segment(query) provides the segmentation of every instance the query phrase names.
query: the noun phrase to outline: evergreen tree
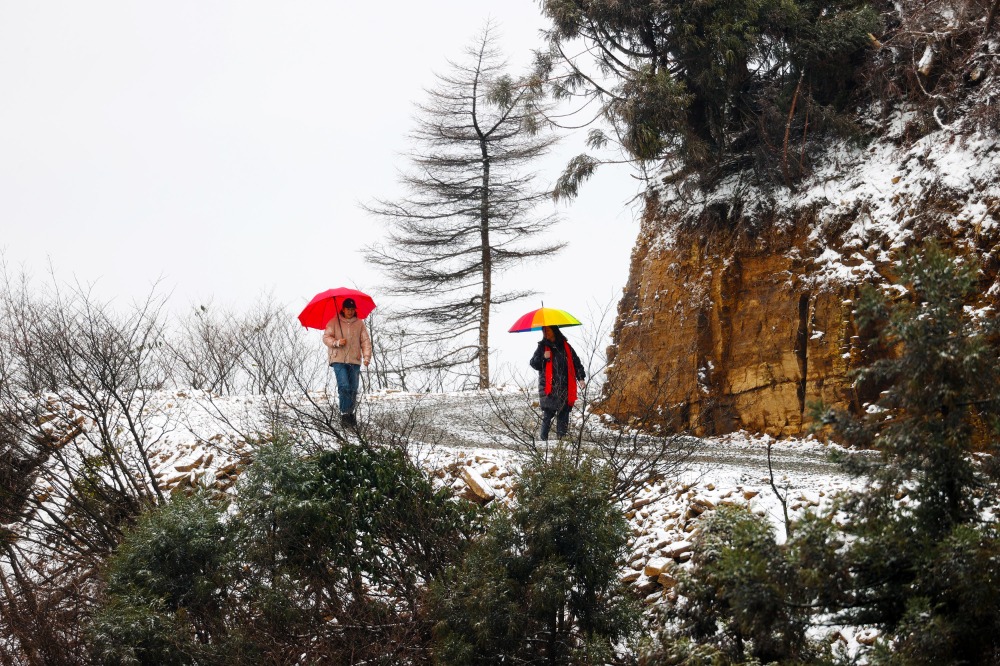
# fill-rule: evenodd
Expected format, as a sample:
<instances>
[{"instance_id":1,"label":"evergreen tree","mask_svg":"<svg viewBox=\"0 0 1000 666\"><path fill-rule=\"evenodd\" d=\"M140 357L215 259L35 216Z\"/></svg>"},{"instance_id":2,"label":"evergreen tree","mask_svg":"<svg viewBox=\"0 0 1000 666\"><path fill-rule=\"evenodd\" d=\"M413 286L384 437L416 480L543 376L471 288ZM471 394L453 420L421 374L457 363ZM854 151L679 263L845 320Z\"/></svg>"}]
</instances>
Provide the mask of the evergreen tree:
<instances>
[{"instance_id":1,"label":"evergreen tree","mask_svg":"<svg viewBox=\"0 0 1000 666\"><path fill-rule=\"evenodd\" d=\"M429 100L419 105L412 139L416 147L410 158L411 168L401 177L408 194L395 200L380 200L366 209L388 222L389 232L386 245L369 247L368 259L386 272L394 293L407 297L399 316L421 325L411 339L420 339L433 354L422 362L427 368L455 368L475 363L476 386L489 387L489 322L493 307L528 295L520 292L505 293L494 289L496 276L526 260L547 256L559 251L564 244L531 242L554 222L554 215L535 215L536 206L551 199L551 192L535 185L536 175L530 170L555 142L554 136L538 134L541 119L537 86L511 78L498 48L495 28L488 24L460 61L450 63L450 72L437 75L438 85L427 92Z\"/></svg>"},{"instance_id":2,"label":"evergreen tree","mask_svg":"<svg viewBox=\"0 0 1000 666\"><path fill-rule=\"evenodd\" d=\"M90 627L94 655L100 664L186 664L220 660L221 655L232 650L227 613L234 573L222 515L225 507L201 493L190 497L179 496L162 506L146 513L107 563L105 598Z\"/></svg>"},{"instance_id":3,"label":"evergreen tree","mask_svg":"<svg viewBox=\"0 0 1000 666\"><path fill-rule=\"evenodd\" d=\"M720 507L706 522L695 541L692 572L681 575L677 588L680 601L668 607L656 640L643 654L642 666L660 666L703 663L717 665L764 663L798 664L813 663L820 650L806 638L810 620L808 584L800 578L793 553L776 543L773 525L743 508Z\"/></svg>"},{"instance_id":4,"label":"evergreen tree","mask_svg":"<svg viewBox=\"0 0 1000 666\"><path fill-rule=\"evenodd\" d=\"M873 332L873 345L892 352L862 372L858 381L872 385L880 396L862 417L831 413L829 421L852 445L880 450L877 461L856 456L847 463L869 479L865 491L847 496L841 508L852 517L847 530L852 537L846 556L851 572L850 590L854 598L845 612L845 620L879 625L889 636L877 660L886 663L995 663L1000 656L1000 542L997 538L995 517L983 510L997 501L996 477L973 454L978 451L995 454L1000 416L1000 370L996 361L1000 347L993 310L971 307L979 292L979 269L974 261L955 259L933 244L907 256L898 268L902 293L897 297L870 289L858 308L859 323Z\"/></svg>"},{"instance_id":5,"label":"evergreen tree","mask_svg":"<svg viewBox=\"0 0 1000 666\"><path fill-rule=\"evenodd\" d=\"M577 467L571 454L560 448L548 463L538 459L524 469L517 493L518 504L509 514L501 510L495 514L484 537L477 541L462 564L434 587L438 621L434 629L437 663L455 665L510 663L537 664L603 664L615 661L614 649L637 628L637 609L618 580L618 565L627 541L627 524L619 508L610 499L612 477L591 460L585 460Z\"/></svg>"},{"instance_id":6,"label":"evergreen tree","mask_svg":"<svg viewBox=\"0 0 1000 666\"><path fill-rule=\"evenodd\" d=\"M868 660L874 664L992 664L1000 661L1000 541L996 527L997 477L991 455L979 461L975 453L995 454L1000 414L1000 343L993 309L971 307L978 294L979 267L972 261L954 259L935 245L907 255L898 267L899 285L884 291L868 289L855 314L875 360L858 374L859 393L879 396L863 413L829 412L825 419L848 444L867 452L843 457L847 468L865 479L864 488L842 494L831 510L796 521L787 544L777 545L767 522L744 512L720 508L697 537L693 571L679 584L680 603L669 611L654 647L645 655L647 664L825 663L833 658L805 640L807 626L823 615L825 622L878 626L883 636Z\"/></svg>"},{"instance_id":7,"label":"evergreen tree","mask_svg":"<svg viewBox=\"0 0 1000 666\"><path fill-rule=\"evenodd\" d=\"M254 573L247 583L248 598L268 599L263 629L276 644L309 634L309 654L338 662L344 655L398 657L423 644L430 627L423 618L423 588L460 557L474 521L466 503L454 503L448 489L437 489L401 450L346 444L338 449L303 458L287 447L268 449L246 476L237 501L238 547ZM299 629L291 632L284 622L289 617ZM259 601L242 605L248 608L261 606Z\"/></svg>"},{"instance_id":8,"label":"evergreen tree","mask_svg":"<svg viewBox=\"0 0 1000 666\"><path fill-rule=\"evenodd\" d=\"M860 56L878 25L878 14L863 0L711 0L707 2L628 0L542 0L542 11L552 21L549 52L539 60L540 75L551 81L557 96L564 98L583 97L588 101L599 100L604 118L610 122L622 147L636 160L669 160L672 172L682 166L698 170L710 180L754 165L767 178L782 178L788 183L801 173L807 140L838 124L838 114L853 92ZM561 180L559 193L571 196L598 163L583 155L572 162ZM596 130L591 144L598 148L610 139ZM593 63L587 62L578 53L593 55Z\"/></svg>"}]
</instances>

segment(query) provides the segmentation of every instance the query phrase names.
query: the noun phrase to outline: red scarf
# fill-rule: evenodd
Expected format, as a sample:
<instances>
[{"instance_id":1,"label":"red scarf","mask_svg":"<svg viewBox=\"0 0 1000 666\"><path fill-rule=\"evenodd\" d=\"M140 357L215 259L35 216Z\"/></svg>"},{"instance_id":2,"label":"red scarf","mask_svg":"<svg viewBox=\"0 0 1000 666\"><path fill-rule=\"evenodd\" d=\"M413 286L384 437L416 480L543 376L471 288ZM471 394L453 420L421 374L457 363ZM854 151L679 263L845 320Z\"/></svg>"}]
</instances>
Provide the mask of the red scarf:
<instances>
[{"instance_id":1,"label":"red scarf","mask_svg":"<svg viewBox=\"0 0 1000 666\"><path fill-rule=\"evenodd\" d=\"M567 405L571 407L575 404L577 397L576 375L575 368L572 357L572 352L568 341L564 341L566 356L568 383L568 388ZM545 370L545 394L550 395L552 391L553 359L547 359Z\"/></svg>"}]
</instances>

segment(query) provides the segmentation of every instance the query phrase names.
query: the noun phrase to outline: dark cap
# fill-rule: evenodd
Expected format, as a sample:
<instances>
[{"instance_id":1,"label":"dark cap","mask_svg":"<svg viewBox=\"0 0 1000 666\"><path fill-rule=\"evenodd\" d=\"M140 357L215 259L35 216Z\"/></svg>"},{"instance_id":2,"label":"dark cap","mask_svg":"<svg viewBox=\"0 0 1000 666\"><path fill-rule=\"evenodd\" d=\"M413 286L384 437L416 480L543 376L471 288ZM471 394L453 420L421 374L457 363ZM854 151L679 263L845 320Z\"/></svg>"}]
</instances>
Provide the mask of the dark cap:
<instances>
[{"instance_id":1,"label":"dark cap","mask_svg":"<svg viewBox=\"0 0 1000 666\"><path fill-rule=\"evenodd\" d=\"M351 308L356 308L356 304L353 298L346 298L343 302L343 307L346 308L350 307Z\"/></svg>"}]
</instances>

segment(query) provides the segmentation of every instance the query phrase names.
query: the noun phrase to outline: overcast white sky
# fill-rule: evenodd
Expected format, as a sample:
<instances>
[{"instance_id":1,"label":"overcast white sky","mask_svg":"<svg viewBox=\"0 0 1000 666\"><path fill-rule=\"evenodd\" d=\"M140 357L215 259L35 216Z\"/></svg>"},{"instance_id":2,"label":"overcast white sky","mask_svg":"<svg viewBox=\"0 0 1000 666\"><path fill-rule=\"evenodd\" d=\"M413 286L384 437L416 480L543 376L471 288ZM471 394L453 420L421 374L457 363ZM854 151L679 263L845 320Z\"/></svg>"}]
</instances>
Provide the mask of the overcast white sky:
<instances>
[{"instance_id":1,"label":"overcast white sky","mask_svg":"<svg viewBox=\"0 0 1000 666\"><path fill-rule=\"evenodd\" d=\"M381 304L392 305L377 292L382 276L365 265L360 249L382 237L383 226L360 210L358 203L397 192L396 171L403 166L413 108L448 57L456 58L490 16L496 21L512 63L525 65L545 23L534 0L449 0L384 2L207 0L145 2L0 0L0 248L9 269L44 279L50 262L60 280L94 284L98 293L125 302L145 296L157 279L176 313L205 302L240 309L268 292L295 312L320 290L340 285L364 288ZM508 335L505 331L516 317L544 302L586 319L594 305L617 301L627 276L629 254L637 232L636 212L626 205L639 186L626 170L607 168L586 185L577 202L557 206L565 221L553 231L571 245L550 261L501 276L501 288L538 285L539 299L505 307L494 315L491 334L502 363L525 364L537 334ZM582 136L571 137L541 169L551 182L568 156L582 151Z\"/></svg>"}]
</instances>

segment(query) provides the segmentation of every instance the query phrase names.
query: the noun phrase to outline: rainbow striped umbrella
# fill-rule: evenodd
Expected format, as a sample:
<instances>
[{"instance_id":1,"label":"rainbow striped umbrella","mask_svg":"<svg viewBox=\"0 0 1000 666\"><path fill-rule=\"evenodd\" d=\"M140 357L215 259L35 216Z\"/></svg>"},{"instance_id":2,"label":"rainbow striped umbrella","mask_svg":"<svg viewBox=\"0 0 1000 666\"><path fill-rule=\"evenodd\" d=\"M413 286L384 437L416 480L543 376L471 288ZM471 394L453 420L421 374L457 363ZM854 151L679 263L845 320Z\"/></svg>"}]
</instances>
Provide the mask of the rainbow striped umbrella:
<instances>
[{"instance_id":1,"label":"rainbow striped umbrella","mask_svg":"<svg viewBox=\"0 0 1000 666\"><path fill-rule=\"evenodd\" d=\"M517 319L508 332L518 332L539 331L543 326L558 327L565 327L581 325L580 321L565 311L552 308L542 307L525 314Z\"/></svg>"}]
</instances>

